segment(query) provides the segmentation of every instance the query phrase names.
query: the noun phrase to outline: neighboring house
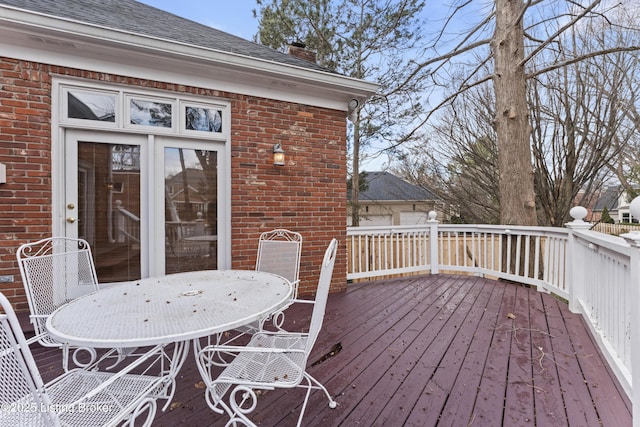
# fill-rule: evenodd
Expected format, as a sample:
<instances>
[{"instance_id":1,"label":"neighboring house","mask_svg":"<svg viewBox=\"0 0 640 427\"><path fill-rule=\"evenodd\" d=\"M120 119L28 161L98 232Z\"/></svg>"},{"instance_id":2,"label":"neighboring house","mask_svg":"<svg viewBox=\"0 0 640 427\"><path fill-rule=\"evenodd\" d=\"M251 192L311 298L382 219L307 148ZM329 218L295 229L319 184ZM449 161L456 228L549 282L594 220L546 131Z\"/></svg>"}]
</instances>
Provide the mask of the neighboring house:
<instances>
[{"instance_id":1,"label":"neighboring house","mask_svg":"<svg viewBox=\"0 0 640 427\"><path fill-rule=\"evenodd\" d=\"M366 180L359 195L360 207L360 226L369 226L408 225L426 224L429 211L435 210L438 214L437 219L442 221L443 206L441 201L431 192L419 186L410 183L388 172L366 172ZM352 222L350 202L347 217L347 223L350 227ZM351 202L351 192L348 192L347 199Z\"/></svg>"},{"instance_id":2,"label":"neighboring house","mask_svg":"<svg viewBox=\"0 0 640 427\"><path fill-rule=\"evenodd\" d=\"M188 168L184 171L181 171L172 176L166 178L166 191L169 195L166 199L167 205L171 205L170 210L175 209L175 213L173 220L179 221L180 220L190 221L195 220L199 216L206 218L208 222L212 221L208 214L211 201L215 203L215 200L209 201L206 196L210 193L207 187L207 180L203 171L198 169Z\"/></svg>"},{"instance_id":3,"label":"neighboring house","mask_svg":"<svg viewBox=\"0 0 640 427\"><path fill-rule=\"evenodd\" d=\"M640 219L632 216L629 209L629 205L631 201L628 193L622 189L620 185L605 188L593 208L593 220L597 221L601 219L602 212L605 207L608 209L609 215L616 223L638 223Z\"/></svg>"},{"instance_id":4,"label":"neighboring house","mask_svg":"<svg viewBox=\"0 0 640 427\"><path fill-rule=\"evenodd\" d=\"M347 211L345 190L348 104L354 99L363 101L377 90L375 84L335 74L306 59L310 53L293 46L288 55L131 0L0 0L0 163L6 167L6 182L0 182L0 204L3 208L0 255L0 289L20 309L27 309L15 255L18 245L53 235L87 238L95 255L99 280L128 280L196 268L254 269L258 235L265 230L283 227L300 232L304 238L300 290L307 294L314 292L322 256L331 236L341 241L333 280L334 290L346 287L346 231L343 220ZM192 263L177 255L165 224L194 218L205 221L217 254ZM177 173L193 168L202 171L186 187L198 193L187 205L184 195L168 194L167 187ZM273 165L273 149L279 143L287 155L284 166ZM186 209L200 209L206 201L206 218Z\"/></svg>"}]
</instances>

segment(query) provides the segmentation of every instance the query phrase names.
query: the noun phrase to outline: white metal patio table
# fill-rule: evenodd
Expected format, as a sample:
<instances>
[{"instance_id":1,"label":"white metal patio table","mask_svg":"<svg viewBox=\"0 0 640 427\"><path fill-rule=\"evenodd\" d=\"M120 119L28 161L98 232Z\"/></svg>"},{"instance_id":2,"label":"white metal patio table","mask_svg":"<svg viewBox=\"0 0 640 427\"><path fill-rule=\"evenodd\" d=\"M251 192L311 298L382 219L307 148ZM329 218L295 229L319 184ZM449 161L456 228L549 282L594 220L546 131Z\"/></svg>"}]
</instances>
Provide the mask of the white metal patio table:
<instances>
[{"instance_id":1,"label":"white metal patio table","mask_svg":"<svg viewBox=\"0 0 640 427\"><path fill-rule=\"evenodd\" d=\"M288 280L275 274L255 271L233 270L205 270L147 278L111 286L76 299L54 311L46 322L46 327L53 337L63 343L100 348L115 348L138 347L190 340L226 331L261 319L285 307L292 292L292 286Z\"/></svg>"},{"instance_id":2,"label":"white metal patio table","mask_svg":"<svg viewBox=\"0 0 640 427\"><path fill-rule=\"evenodd\" d=\"M286 306L292 294L292 285L286 278L270 273L239 270L207 270L168 275L115 284L73 300L54 311L47 320L46 327L53 338L68 345L110 349L119 348L133 348L175 343L176 347L167 374L172 384L187 355L190 340L196 345L199 338L221 333L264 318Z\"/></svg>"}]
</instances>

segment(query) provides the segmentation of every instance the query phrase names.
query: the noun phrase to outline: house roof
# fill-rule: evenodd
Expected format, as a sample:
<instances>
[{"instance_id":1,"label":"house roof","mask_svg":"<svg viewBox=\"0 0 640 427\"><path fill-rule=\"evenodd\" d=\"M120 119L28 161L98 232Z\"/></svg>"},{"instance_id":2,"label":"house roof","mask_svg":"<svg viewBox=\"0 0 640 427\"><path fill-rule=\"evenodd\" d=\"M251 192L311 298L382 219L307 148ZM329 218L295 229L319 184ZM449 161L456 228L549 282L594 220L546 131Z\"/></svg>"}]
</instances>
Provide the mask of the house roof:
<instances>
[{"instance_id":1,"label":"house roof","mask_svg":"<svg viewBox=\"0 0 640 427\"><path fill-rule=\"evenodd\" d=\"M618 208L619 197L621 193L621 186L610 186L605 189L601 194L594 206L593 211L602 211L606 207L609 211L614 210Z\"/></svg>"},{"instance_id":2,"label":"house roof","mask_svg":"<svg viewBox=\"0 0 640 427\"><path fill-rule=\"evenodd\" d=\"M375 93L379 84L342 75L305 60L192 21L132 0L0 0L0 49L6 57L48 64L127 76L156 81L163 81L274 99L346 111L352 99L365 100Z\"/></svg>"},{"instance_id":3,"label":"house roof","mask_svg":"<svg viewBox=\"0 0 640 427\"><path fill-rule=\"evenodd\" d=\"M166 181L173 184L182 184L184 180L185 174L187 177L187 181L191 184L199 182L206 182L206 175L202 169L188 168L184 171L179 171L174 175L170 177L166 178Z\"/></svg>"},{"instance_id":4,"label":"house roof","mask_svg":"<svg viewBox=\"0 0 640 427\"><path fill-rule=\"evenodd\" d=\"M434 200L438 198L430 191L422 187L410 183L388 172L366 172L366 185L365 190L360 192L360 200L364 201L368 200L373 201L415 201ZM351 193L349 192L347 197L351 198Z\"/></svg>"},{"instance_id":5,"label":"house roof","mask_svg":"<svg viewBox=\"0 0 640 427\"><path fill-rule=\"evenodd\" d=\"M241 38L133 0L0 0L1 4L61 18L91 24L102 27L184 43L247 56L316 70L329 71L319 65L256 43L251 42Z\"/></svg>"}]
</instances>

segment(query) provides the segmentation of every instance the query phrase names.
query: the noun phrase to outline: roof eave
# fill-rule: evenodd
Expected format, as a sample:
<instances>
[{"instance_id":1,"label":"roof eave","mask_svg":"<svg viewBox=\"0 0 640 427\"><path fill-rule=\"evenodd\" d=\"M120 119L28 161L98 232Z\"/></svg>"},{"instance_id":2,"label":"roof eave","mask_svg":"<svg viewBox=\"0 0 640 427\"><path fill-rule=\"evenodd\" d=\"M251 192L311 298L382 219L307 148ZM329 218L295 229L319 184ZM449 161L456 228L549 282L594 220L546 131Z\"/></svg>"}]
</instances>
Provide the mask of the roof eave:
<instances>
[{"instance_id":1,"label":"roof eave","mask_svg":"<svg viewBox=\"0 0 640 427\"><path fill-rule=\"evenodd\" d=\"M312 83L317 86L324 86L334 91L347 93L358 98L369 98L378 88L378 84L341 75L247 56L168 40L80 22L2 5L0 9L0 23L4 26L9 25L26 32L35 30L39 32L52 33L74 40L90 40L96 44L115 45L137 51L141 50L162 57L182 58L194 62L213 64L220 67L239 70L280 80Z\"/></svg>"}]
</instances>

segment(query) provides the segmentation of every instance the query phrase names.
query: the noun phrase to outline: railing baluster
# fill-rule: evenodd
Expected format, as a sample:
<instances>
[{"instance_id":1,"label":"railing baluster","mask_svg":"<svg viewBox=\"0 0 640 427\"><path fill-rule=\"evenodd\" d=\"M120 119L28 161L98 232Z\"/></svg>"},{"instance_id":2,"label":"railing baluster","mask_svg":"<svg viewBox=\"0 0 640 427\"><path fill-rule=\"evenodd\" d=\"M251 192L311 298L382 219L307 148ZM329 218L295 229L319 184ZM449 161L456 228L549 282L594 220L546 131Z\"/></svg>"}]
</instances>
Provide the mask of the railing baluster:
<instances>
[{"instance_id":1,"label":"railing baluster","mask_svg":"<svg viewBox=\"0 0 640 427\"><path fill-rule=\"evenodd\" d=\"M541 240L540 236L536 236L535 238L535 242L534 269L534 279L538 279L540 274L540 270L539 266L540 262L540 250Z\"/></svg>"}]
</instances>

